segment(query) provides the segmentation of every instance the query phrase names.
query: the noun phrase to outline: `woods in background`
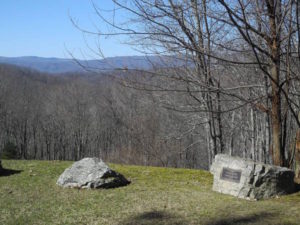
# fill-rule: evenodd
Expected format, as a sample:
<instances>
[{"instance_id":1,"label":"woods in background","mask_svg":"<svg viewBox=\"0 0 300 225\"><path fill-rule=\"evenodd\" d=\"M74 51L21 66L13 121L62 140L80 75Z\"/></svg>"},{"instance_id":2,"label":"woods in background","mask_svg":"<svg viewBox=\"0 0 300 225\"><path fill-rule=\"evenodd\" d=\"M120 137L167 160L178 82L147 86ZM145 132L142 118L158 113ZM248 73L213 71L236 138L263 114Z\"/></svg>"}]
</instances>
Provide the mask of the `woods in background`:
<instances>
[{"instance_id":1,"label":"woods in background","mask_svg":"<svg viewBox=\"0 0 300 225\"><path fill-rule=\"evenodd\" d=\"M217 153L228 151L233 142L226 140L225 131L226 122L223 113L232 114L231 119L233 124L240 108L250 108L250 129L252 130L250 158L254 159L258 158L262 159L262 151L271 156L270 162L275 165L290 167L294 159L295 151L289 135L294 126L300 126L300 122L297 117L299 109L299 54L300 32L299 13L300 9L299 1L289 0L265 0L261 1L249 0L228 1L224 0L190 0L186 1L174 0L112 0L115 6L110 15L98 6L97 1L93 2L94 9L99 18L109 29L104 26L99 26L95 31L88 31L78 24L73 22L78 29L87 34L105 37L126 36L129 44L133 45L145 54L166 55L179 58L187 62L184 72L175 69L169 77L174 80L180 81L186 88L172 91L186 92L194 100L193 107L189 104L179 109L177 104L172 105L174 110L199 112L199 116L205 120L207 125L206 130L210 144L208 153L210 161ZM123 13L129 16L127 21L116 19L115 14L121 15ZM266 115L261 122L257 123L257 110ZM168 87L155 86L155 90L165 90L170 91ZM246 79L241 79L245 74L249 74ZM255 135L262 130L266 131L259 135ZM227 83L232 78L235 82ZM240 74L244 68L246 73ZM234 71L238 73L233 76ZM244 139L245 135L240 138Z\"/></svg>"},{"instance_id":2,"label":"woods in background","mask_svg":"<svg viewBox=\"0 0 300 225\"><path fill-rule=\"evenodd\" d=\"M124 35L145 54L153 54L161 59L149 71L131 70L122 68L109 72L52 76L6 66L1 67L0 119L1 151L13 147L20 158L76 160L86 156L99 156L105 160L123 163L164 166L198 168L208 168L217 153L226 153L276 165L290 167L294 166L296 132L299 127L298 113L300 107L299 46L300 40L299 5L298 1L288 0L241 1L192 0L188 1L140 0L123 1L113 0L118 9L111 11L113 15L121 10L130 16L127 22L114 20L114 16L108 16L94 3L96 14L111 28L109 33L100 28L95 32L90 32L73 23L84 32L102 37Z\"/></svg>"},{"instance_id":3,"label":"woods in background","mask_svg":"<svg viewBox=\"0 0 300 225\"><path fill-rule=\"evenodd\" d=\"M181 138L177 137L177 133L185 131L183 116L160 107L154 94L127 88L115 81L115 76L136 76L128 74L70 74L53 76L6 65L1 65L0 72L1 97L0 102L0 155L15 153L10 156L25 159L70 160L78 160L84 157L91 156L100 157L107 161L122 163L148 165L180 167L191 167L204 168L208 167L206 152L199 151L198 146L192 146L184 150L203 134L189 134Z\"/></svg>"}]
</instances>

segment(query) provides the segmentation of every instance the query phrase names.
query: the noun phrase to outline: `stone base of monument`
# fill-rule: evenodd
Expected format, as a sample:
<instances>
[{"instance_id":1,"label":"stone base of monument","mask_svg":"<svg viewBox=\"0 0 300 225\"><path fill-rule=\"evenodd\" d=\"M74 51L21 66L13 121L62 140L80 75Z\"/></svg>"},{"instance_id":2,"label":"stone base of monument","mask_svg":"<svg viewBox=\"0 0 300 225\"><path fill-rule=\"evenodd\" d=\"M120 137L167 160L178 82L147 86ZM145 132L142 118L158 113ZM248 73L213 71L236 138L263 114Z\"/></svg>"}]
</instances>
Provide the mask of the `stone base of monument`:
<instances>
[{"instance_id":1,"label":"stone base of monument","mask_svg":"<svg viewBox=\"0 0 300 225\"><path fill-rule=\"evenodd\" d=\"M269 165L244 159L223 154L217 154L215 158L210 170L214 177L213 190L221 193L228 194L241 198L257 200L288 194L295 192L294 173L293 171L287 168Z\"/></svg>"}]
</instances>

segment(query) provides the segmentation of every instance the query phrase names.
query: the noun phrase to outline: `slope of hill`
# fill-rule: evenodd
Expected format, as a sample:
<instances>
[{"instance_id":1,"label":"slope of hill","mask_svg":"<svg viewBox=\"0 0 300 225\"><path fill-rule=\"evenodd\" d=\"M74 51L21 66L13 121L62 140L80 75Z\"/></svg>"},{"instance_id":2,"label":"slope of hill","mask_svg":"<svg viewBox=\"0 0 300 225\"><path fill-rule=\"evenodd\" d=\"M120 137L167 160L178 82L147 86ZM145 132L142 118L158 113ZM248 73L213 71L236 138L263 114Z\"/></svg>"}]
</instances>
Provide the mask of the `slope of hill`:
<instances>
[{"instance_id":1,"label":"slope of hill","mask_svg":"<svg viewBox=\"0 0 300 225\"><path fill-rule=\"evenodd\" d=\"M70 59L47 58L44 58L32 56L26 56L24 57L0 57L0 63L4 63L23 67L27 67L41 72L54 73L61 73L68 72L79 71L81 70L80 66Z\"/></svg>"},{"instance_id":2,"label":"slope of hill","mask_svg":"<svg viewBox=\"0 0 300 225\"><path fill-rule=\"evenodd\" d=\"M0 224L73 224L128 225L185 225L192 224L196 225L253 224L283 224L288 225L299 224L300 200L300 193L263 201L248 201L211 191L212 177L210 173L202 170L175 169L151 167L129 166L110 164L112 168L120 172L132 181L130 185L121 188L102 190L88 190L64 189L56 185L56 181L59 176L71 163L59 161L11 161L3 160L3 167L11 170L10 176L0 176Z\"/></svg>"},{"instance_id":3,"label":"slope of hill","mask_svg":"<svg viewBox=\"0 0 300 225\"><path fill-rule=\"evenodd\" d=\"M27 56L23 57L0 57L0 63L3 63L26 67L42 72L53 73L81 72L85 71L82 65L89 68L100 70L111 70L119 68L138 69L142 69L146 70L152 68L153 65L166 66L164 65L169 64L168 60L161 60L161 57L151 56L147 57L143 56L132 56L116 57L108 58L100 60L85 60L87 61L80 60L76 62L72 59L50 58L46 58L31 56Z\"/></svg>"}]
</instances>

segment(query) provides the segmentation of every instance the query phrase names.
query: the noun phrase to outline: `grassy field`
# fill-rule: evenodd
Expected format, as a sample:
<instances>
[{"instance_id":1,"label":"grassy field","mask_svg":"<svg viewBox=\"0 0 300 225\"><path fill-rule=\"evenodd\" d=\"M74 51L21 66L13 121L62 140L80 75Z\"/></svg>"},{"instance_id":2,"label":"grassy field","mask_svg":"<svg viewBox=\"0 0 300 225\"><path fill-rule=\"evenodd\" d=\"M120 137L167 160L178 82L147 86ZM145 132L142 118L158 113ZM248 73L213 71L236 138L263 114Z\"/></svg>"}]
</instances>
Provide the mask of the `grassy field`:
<instances>
[{"instance_id":1,"label":"grassy field","mask_svg":"<svg viewBox=\"0 0 300 225\"><path fill-rule=\"evenodd\" d=\"M86 190L64 189L56 185L56 181L59 176L72 162L47 161L9 161L3 160L3 167L16 171L13 175L0 177L0 224L8 225L25 224L23 225L38 224L88 224L119 225L158 225L162 224L171 225L200 224L206 225L243 224L282 224L286 225L295 224L300 224L300 193L273 199L261 201L251 201L243 200L211 191L212 177L208 172L199 170L177 169L131 166L109 164L112 168L123 174L133 182L129 185L121 188L102 190Z\"/></svg>"}]
</instances>

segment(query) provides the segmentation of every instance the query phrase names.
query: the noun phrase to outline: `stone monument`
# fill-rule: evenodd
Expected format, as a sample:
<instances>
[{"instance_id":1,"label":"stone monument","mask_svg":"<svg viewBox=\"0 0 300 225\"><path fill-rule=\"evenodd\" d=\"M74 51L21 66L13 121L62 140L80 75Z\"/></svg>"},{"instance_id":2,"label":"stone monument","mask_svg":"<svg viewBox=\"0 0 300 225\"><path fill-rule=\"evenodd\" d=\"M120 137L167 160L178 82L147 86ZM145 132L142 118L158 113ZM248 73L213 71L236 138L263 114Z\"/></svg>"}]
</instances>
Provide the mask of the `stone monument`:
<instances>
[{"instance_id":1,"label":"stone monument","mask_svg":"<svg viewBox=\"0 0 300 225\"><path fill-rule=\"evenodd\" d=\"M221 193L228 194L241 198L258 200L291 193L295 192L294 173L293 171L287 168L269 165L244 159L223 154L217 154L215 158L210 170L214 177L213 190Z\"/></svg>"},{"instance_id":2,"label":"stone monument","mask_svg":"<svg viewBox=\"0 0 300 225\"><path fill-rule=\"evenodd\" d=\"M117 187L124 186L130 183L122 174L116 172L108 167L101 159L97 158L85 158L81 160L76 162L72 166L68 168L62 173L57 181L57 184L64 187L79 188L77 189L92 188L94 189L99 188L113 188Z\"/></svg>"}]
</instances>

